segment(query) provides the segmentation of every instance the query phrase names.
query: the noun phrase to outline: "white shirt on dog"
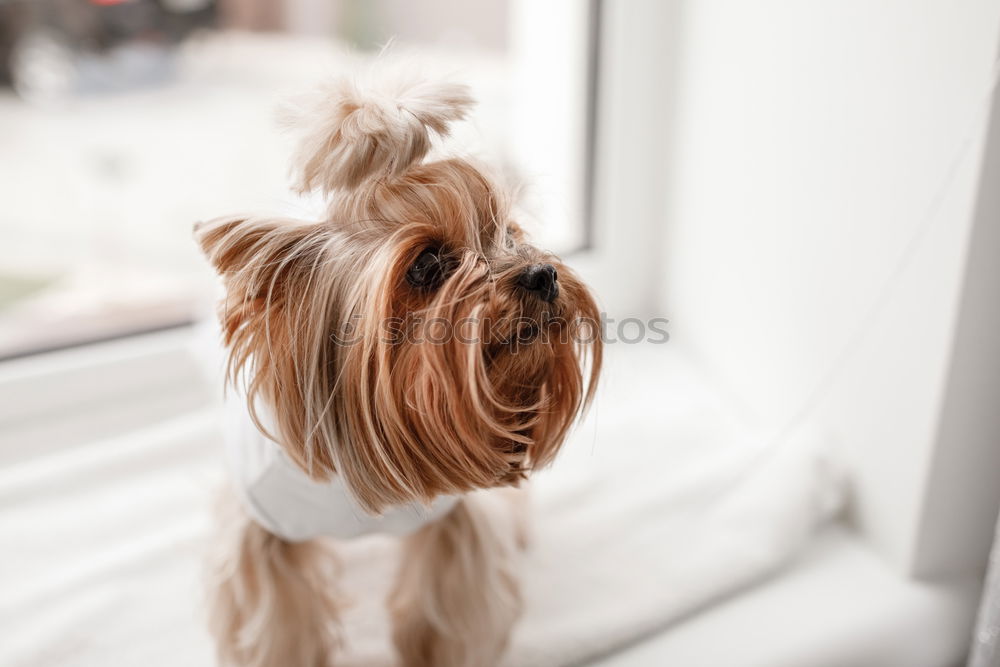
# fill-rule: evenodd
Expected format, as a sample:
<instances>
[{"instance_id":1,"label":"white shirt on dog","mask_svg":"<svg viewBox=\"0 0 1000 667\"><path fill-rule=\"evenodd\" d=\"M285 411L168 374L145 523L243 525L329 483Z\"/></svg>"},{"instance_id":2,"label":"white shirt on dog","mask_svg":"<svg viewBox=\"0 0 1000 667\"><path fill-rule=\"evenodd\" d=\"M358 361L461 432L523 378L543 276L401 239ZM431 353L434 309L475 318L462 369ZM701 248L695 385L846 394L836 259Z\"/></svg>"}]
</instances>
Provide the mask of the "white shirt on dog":
<instances>
[{"instance_id":1,"label":"white shirt on dog","mask_svg":"<svg viewBox=\"0 0 1000 667\"><path fill-rule=\"evenodd\" d=\"M370 515L360 508L338 475L325 483L313 480L291 460L278 444L261 433L252 420L245 399L239 392L231 391L226 401L225 443L235 488L252 518L270 532L286 540L295 542L320 537L348 539L371 533L386 533L400 536L412 533L420 527L445 515L457 502L457 497L441 496L428 506L416 503L391 508L379 516ZM259 408L258 416L266 430L271 430L267 411Z\"/></svg>"}]
</instances>

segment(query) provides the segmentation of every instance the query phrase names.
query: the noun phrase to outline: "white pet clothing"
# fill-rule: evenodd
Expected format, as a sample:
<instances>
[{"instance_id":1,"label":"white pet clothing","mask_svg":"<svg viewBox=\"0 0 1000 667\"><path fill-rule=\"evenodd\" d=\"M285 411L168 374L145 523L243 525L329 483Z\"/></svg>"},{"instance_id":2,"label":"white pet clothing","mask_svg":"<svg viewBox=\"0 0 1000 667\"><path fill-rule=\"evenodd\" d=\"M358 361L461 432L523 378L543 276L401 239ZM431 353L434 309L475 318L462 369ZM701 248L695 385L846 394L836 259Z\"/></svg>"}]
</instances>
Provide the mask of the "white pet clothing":
<instances>
[{"instance_id":1,"label":"white pet clothing","mask_svg":"<svg viewBox=\"0 0 1000 667\"><path fill-rule=\"evenodd\" d=\"M245 398L233 390L226 400L225 443L233 484L252 518L271 533L290 541L302 541L318 537L348 539L371 533L410 534L425 524L446 515L458 500L452 496L440 496L428 506L416 503L390 508L379 516L370 515L361 509L337 474L326 482L318 482L312 479L290 459L278 444L260 432L252 420ZM267 431L274 433L267 409L257 408L258 416Z\"/></svg>"}]
</instances>

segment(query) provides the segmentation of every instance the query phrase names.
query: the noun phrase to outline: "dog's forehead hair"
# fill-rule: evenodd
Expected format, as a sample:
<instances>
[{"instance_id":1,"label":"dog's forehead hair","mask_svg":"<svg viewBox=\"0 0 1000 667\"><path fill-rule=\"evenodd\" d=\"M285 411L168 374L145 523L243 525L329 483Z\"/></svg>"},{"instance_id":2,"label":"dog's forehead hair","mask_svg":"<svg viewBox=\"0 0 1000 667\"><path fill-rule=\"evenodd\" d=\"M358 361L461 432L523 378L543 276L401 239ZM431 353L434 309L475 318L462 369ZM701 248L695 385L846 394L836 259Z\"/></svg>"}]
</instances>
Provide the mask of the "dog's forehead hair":
<instances>
[{"instance_id":1,"label":"dog's forehead hair","mask_svg":"<svg viewBox=\"0 0 1000 667\"><path fill-rule=\"evenodd\" d=\"M388 234L398 229L399 224L419 226L432 230L441 242L456 249L465 248L478 252L487 252L503 244L509 222L507 195L492 179L475 166L464 160L450 159L423 164L412 168L399 178L380 182L368 196L372 215L386 221Z\"/></svg>"}]
</instances>

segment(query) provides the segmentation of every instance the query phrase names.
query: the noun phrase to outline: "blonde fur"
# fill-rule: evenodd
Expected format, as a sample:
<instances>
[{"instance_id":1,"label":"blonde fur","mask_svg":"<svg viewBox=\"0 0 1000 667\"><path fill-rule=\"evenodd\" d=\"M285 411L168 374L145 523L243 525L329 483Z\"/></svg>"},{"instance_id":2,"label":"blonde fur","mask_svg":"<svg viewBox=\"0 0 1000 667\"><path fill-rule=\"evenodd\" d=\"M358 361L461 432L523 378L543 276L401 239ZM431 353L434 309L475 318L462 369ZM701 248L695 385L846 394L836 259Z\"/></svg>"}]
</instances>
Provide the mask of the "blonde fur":
<instances>
[{"instance_id":1,"label":"blonde fur","mask_svg":"<svg viewBox=\"0 0 1000 667\"><path fill-rule=\"evenodd\" d=\"M393 505L492 488L496 497L554 459L571 425L591 401L601 366L600 315L593 297L575 274L554 256L529 244L513 216L508 195L484 167L464 158L425 162L431 134L446 134L449 122L462 118L471 102L465 87L412 81L369 92L343 80L328 88L299 120L306 124L296 163L299 187L330 193L328 217L320 222L233 215L196 225L196 238L228 288L220 312L232 380L245 380L248 405L267 404L275 425L270 435L300 468L319 481L338 474L362 508L376 514ZM476 495L467 497L449 516L410 538L393 600L396 642L405 665L492 665L504 647L519 607L512 536L523 535L496 506ZM222 656L235 664L310 666L334 646L324 633L337 612L316 545L291 545L267 534L242 517L229 564L217 581L214 630ZM558 276L558 298L543 300L518 285L526 268L547 263ZM440 283L428 288L407 282L410 268L430 248L442 269ZM434 327L443 322L457 328L438 343Z\"/></svg>"},{"instance_id":2,"label":"blonde fur","mask_svg":"<svg viewBox=\"0 0 1000 667\"><path fill-rule=\"evenodd\" d=\"M462 119L473 102L467 87L447 82L432 82L400 76L389 76L364 89L350 79L338 79L301 104L300 109L287 109L285 123L300 134L293 170L296 186L300 193L316 189L328 194L336 190L356 187L369 178L377 176L396 176L425 157L431 147L432 134L447 136L449 122Z\"/></svg>"},{"instance_id":3,"label":"blonde fur","mask_svg":"<svg viewBox=\"0 0 1000 667\"><path fill-rule=\"evenodd\" d=\"M336 591L336 559L332 551L319 541L290 543L266 531L250 519L230 494L221 502L220 515L223 536L211 568L209 625L216 642L219 665L246 667L320 667L328 665L338 645L337 626L340 611Z\"/></svg>"},{"instance_id":4,"label":"blonde fur","mask_svg":"<svg viewBox=\"0 0 1000 667\"><path fill-rule=\"evenodd\" d=\"M407 540L397 581L389 600L389 608L394 622L393 639L400 655L405 656L407 667L435 667L443 665L462 665L468 667L491 667L497 664L509 640L510 632L523 607L517 572L519 550L525 546L525 507L520 490L499 489L468 495L446 518L426 526Z\"/></svg>"}]
</instances>

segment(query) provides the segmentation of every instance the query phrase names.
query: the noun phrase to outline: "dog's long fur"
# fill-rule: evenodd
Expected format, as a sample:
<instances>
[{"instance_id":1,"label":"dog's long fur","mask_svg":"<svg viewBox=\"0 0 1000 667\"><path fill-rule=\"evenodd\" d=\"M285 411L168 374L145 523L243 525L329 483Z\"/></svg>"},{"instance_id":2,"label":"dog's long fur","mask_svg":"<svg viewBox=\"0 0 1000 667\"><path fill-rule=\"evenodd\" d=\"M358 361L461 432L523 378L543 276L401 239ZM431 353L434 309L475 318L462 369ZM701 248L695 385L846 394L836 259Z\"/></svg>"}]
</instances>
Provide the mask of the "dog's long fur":
<instances>
[{"instance_id":1,"label":"dog's long fur","mask_svg":"<svg viewBox=\"0 0 1000 667\"><path fill-rule=\"evenodd\" d=\"M516 489L497 489L487 493L480 492L468 496L443 520L427 525L407 540L396 584L389 600L389 607L394 622L393 639L406 664L416 667L435 667L441 665L464 665L470 667L489 667L496 665L508 642L510 630L521 610L521 594L517 582L516 563L518 550L526 545L526 521L523 491Z\"/></svg>"},{"instance_id":2,"label":"dog's long fur","mask_svg":"<svg viewBox=\"0 0 1000 667\"><path fill-rule=\"evenodd\" d=\"M512 213L506 193L483 167L468 159L425 161L434 134L446 135L449 122L463 118L472 100L459 85L396 81L374 92L341 80L306 108L296 166L299 189L322 191L330 200L327 218L318 222L245 216L222 217L196 226L196 238L226 283L227 295L220 309L232 380L245 379L248 405L266 404L275 419L270 436L309 476L322 481L338 474L361 507L375 514L400 503L427 502L442 494L467 494L451 513L408 538L398 581L390 602L396 644L405 665L492 665L501 653L521 604L514 568L516 546L524 542L523 503L508 489L554 458L574 420L590 401L601 365L597 306L582 282L559 259L528 244ZM325 569L331 560L318 543L289 544L240 515L228 520L235 536L217 578L212 628L224 664L286 666L331 664L335 650L336 595ZM544 265L558 275L558 299L541 299L522 286L526 268ZM436 259L441 282L429 286L412 284L410 267L427 251ZM457 327L446 340L434 334L441 322Z\"/></svg>"},{"instance_id":3,"label":"dog's long fur","mask_svg":"<svg viewBox=\"0 0 1000 667\"><path fill-rule=\"evenodd\" d=\"M218 656L221 664L251 667L267 667L281 665L312 667L327 666L339 643L337 624L340 611L336 586L337 560L329 545L317 540L300 543L286 542L256 524L237 504L235 496L227 495L220 504L221 534L211 573L210 629L217 642Z\"/></svg>"}]
</instances>

